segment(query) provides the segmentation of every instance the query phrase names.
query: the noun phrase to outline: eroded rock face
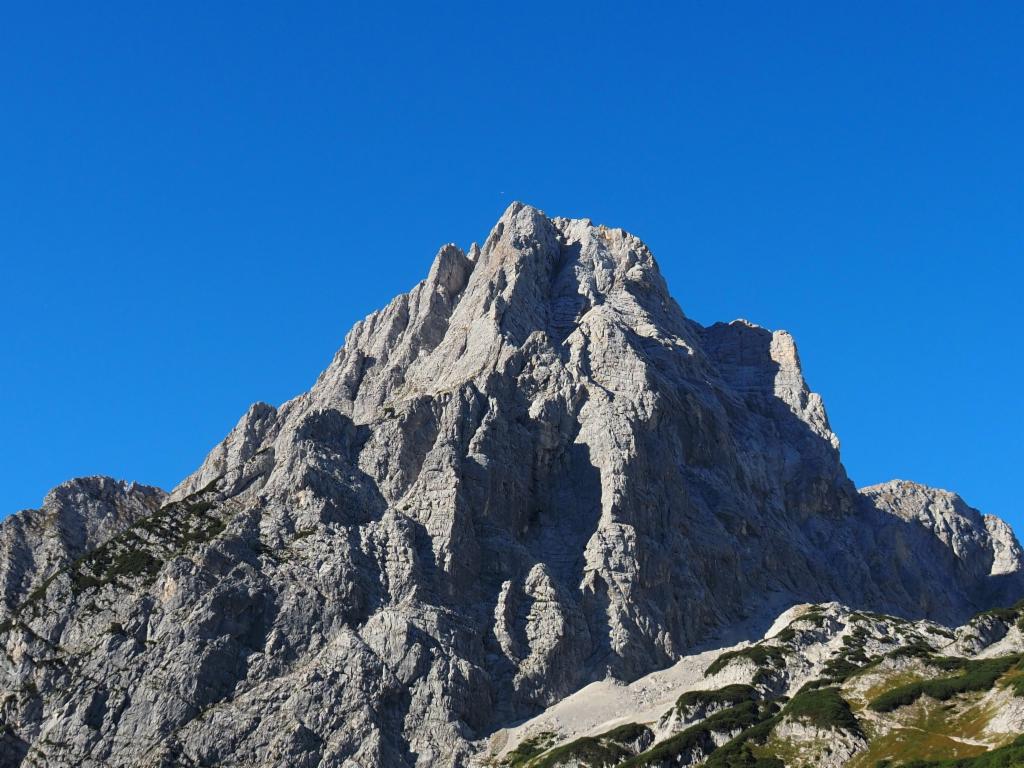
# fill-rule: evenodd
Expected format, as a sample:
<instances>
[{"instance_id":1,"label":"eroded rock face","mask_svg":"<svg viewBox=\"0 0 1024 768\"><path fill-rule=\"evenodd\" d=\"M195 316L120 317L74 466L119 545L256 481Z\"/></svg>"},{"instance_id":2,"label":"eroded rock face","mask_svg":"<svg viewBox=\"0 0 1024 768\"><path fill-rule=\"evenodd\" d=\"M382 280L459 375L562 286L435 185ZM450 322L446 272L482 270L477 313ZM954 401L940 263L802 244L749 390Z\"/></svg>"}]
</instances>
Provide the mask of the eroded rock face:
<instances>
[{"instance_id":1,"label":"eroded rock face","mask_svg":"<svg viewBox=\"0 0 1024 768\"><path fill-rule=\"evenodd\" d=\"M793 338L740 321L704 328L685 317L670 295L648 248L631 234L513 204L479 249L441 248L425 281L358 324L310 391L278 407L256 404L162 509L71 570L59 571L42 595L18 611L4 635L0 687L17 693L2 706L15 745L33 765L464 765L476 740L608 674L628 680L668 664L693 647L796 603L837 599L857 606L951 621L1020 589L1020 549L1010 531L952 505L950 533L921 514L857 493L845 475L821 399L805 385Z\"/></svg>"},{"instance_id":2,"label":"eroded rock face","mask_svg":"<svg viewBox=\"0 0 1024 768\"><path fill-rule=\"evenodd\" d=\"M902 480L894 481L862 489L862 497L884 514L880 534L892 539L889 546L892 563L905 580L920 584L919 613L940 616L938 601L950 599L944 594L936 600L925 593L925 584L942 579L948 592L959 592L958 601L982 607L1012 603L1021 597L1020 577L1023 561L1019 544L1006 523L992 516L984 516L953 493ZM954 623L964 615L941 615L947 623ZM922 531L931 534L922 538Z\"/></svg>"},{"instance_id":3,"label":"eroded rock face","mask_svg":"<svg viewBox=\"0 0 1024 768\"><path fill-rule=\"evenodd\" d=\"M134 483L127 483L103 477L83 477L66 482L50 491L40 509L23 511L0 521L0 583L4 587L0 599L0 621L7 619L11 611L45 580L61 568L145 516L153 513L164 502L165 494L159 489Z\"/></svg>"}]
</instances>

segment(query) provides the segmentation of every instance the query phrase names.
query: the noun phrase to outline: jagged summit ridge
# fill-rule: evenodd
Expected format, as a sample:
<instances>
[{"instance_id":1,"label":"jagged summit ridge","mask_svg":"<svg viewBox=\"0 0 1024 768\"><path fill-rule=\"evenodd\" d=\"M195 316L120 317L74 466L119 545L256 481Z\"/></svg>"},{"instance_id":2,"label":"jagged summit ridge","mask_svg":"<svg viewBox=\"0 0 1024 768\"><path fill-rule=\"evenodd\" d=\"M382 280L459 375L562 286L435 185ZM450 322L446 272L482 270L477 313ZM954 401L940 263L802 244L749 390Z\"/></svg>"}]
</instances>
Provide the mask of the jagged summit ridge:
<instances>
[{"instance_id":1,"label":"jagged summit ridge","mask_svg":"<svg viewBox=\"0 0 1024 768\"><path fill-rule=\"evenodd\" d=\"M949 532L922 516L884 494L858 493L845 474L821 398L806 385L793 337L740 321L703 327L682 314L646 246L629 233L512 204L479 248L441 247L425 280L358 324L310 391L278 407L256 403L202 465L149 513L124 517L114 538L31 578L8 615L1 686L25 692L4 706L11 751L56 765L466 765L481 739L608 675L628 681L670 664L694 647L767 623L794 603L829 601L950 623L1021 592L1019 546L1007 528L977 520L955 504L941 513L956 523Z\"/></svg>"},{"instance_id":2,"label":"jagged summit ridge","mask_svg":"<svg viewBox=\"0 0 1024 768\"><path fill-rule=\"evenodd\" d=\"M690 330L679 308L672 302L651 254L640 240L619 230L595 227L584 220L549 219L533 208L516 203L510 206L492 231L475 261L453 246L444 246L436 257L427 280L355 326L334 363L325 372L312 393L329 402L353 402L356 421L363 410L378 407L387 396L398 393L396 381L406 385L406 391L431 392L446 390L498 369L514 351L533 339L578 349L589 335L604 326L625 324L644 335L687 341Z\"/></svg>"}]
</instances>

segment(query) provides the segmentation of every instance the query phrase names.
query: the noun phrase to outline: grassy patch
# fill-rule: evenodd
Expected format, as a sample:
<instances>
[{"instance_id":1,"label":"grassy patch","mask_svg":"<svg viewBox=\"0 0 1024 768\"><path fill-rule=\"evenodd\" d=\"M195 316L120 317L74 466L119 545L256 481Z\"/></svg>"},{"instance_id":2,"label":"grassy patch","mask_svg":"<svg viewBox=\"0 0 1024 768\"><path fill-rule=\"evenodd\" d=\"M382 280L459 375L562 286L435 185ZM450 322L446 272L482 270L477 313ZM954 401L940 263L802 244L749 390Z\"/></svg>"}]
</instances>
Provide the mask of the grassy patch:
<instances>
[{"instance_id":1,"label":"grassy patch","mask_svg":"<svg viewBox=\"0 0 1024 768\"><path fill-rule=\"evenodd\" d=\"M983 752L973 756L939 760L924 760L918 759L905 762L898 762L891 760L882 760L877 763L878 768L935 768L1010 768L1024 765L1024 736L1020 736L1010 744L1000 748Z\"/></svg>"},{"instance_id":2,"label":"grassy patch","mask_svg":"<svg viewBox=\"0 0 1024 768\"><path fill-rule=\"evenodd\" d=\"M996 680L1020 662L1020 655L997 658L965 661L961 672L954 676L918 681L892 689L871 700L868 706L873 710L879 712L888 712L914 702L922 696L927 696L941 701L945 701L961 693L991 689Z\"/></svg>"},{"instance_id":3,"label":"grassy patch","mask_svg":"<svg viewBox=\"0 0 1024 768\"><path fill-rule=\"evenodd\" d=\"M1024 765L1024 742L1015 744L986 752L972 758L936 761L914 761L904 764L904 768L1005 768Z\"/></svg>"},{"instance_id":4,"label":"grassy patch","mask_svg":"<svg viewBox=\"0 0 1024 768\"><path fill-rule=\"evenodd\" d=\"M849 764L849 768L875 768L878 764L894 766L904 765L906 761L951 758L966 758L984 752L984 748L967 744L945 735L925 732L913 729L898 728L882 736L873 740L867 750L857 755Z\"/></svg>"},{"instance_id":5,"label":"grassy patch","mask_svg":"<svg viewBox=\"0 0 1024 768\"><path fill-rule=\"evenodd\" d=\"M1004 682L1007 687L1011 690L1014 696L1020 697L1024 697L1024 657L1010 671Z\"/></svg>"}]
</instances>

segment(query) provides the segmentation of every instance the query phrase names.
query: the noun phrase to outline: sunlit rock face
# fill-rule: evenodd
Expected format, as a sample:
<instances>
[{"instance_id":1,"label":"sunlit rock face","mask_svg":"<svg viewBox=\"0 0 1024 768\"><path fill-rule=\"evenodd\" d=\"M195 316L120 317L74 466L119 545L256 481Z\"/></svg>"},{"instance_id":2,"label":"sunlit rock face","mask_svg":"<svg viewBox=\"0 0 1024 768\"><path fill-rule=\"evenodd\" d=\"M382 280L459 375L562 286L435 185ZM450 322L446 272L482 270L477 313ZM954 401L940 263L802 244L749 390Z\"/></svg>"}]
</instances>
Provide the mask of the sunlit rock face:
<instances>
[{"instance_id":1,"label":"sunlit rock face","mask_svg":"<svg viewBox=\"0 0 1024 768\"><path fill-rule=\"evenodd\" d=\"M932 490L858 493L846 476L821 398L805 384L793 337L740 321L703 328L680 311L644 242L622 230L557 217L517 203L507 210L480 248L442 247L424 281L357 325L310 391L278 407L255 404L197 471L169 494L123 485L101 504L85 491L75 514L90 522L68 534L53 519L54 502L5 522L0 541L7 613L0 689L15 692L0 704L5 730L0 747L10 764L97 766L388 766L467 765L478 741L500 726L530 716L597 678L634 678L668 665L694 647L763 628L788 605L826 600L950 623L1021 592L1020 548L1008 527Z\"/></svg>"}]
</instances>

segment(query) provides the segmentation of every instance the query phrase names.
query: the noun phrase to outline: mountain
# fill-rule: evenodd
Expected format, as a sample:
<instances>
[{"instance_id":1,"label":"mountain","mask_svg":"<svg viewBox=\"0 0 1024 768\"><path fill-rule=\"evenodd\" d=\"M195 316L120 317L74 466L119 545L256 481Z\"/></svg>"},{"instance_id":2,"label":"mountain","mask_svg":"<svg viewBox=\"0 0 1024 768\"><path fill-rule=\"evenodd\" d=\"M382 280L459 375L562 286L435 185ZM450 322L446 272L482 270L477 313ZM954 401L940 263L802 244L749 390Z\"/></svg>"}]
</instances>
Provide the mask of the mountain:
<instances>
[{"instance_id":1,"label":"mountain","mask_svg":"<svg viewBox=\"0 0 1024 768\"><path fill-rule=\"evenodd\" d=\"M489 737L499 729L537 715L595 680L634 681L703 648L758 636L791 605L828 602L951 625L1024 595L1021 548L1004 522L984 517L953 494L899 481L858 492L846 476L821 398L806 387L793 337L742 321L703 327L686 317L671 297L647 246L622 230L556 217L517 203L505 212L481 248L441 247L425 281L356 325L310 391L278 407L256 403L196 471L170 493L93 478L60 486L39 510L17 513L0 528L6 596L0 613L2 760L13 766L462 766L483 759Z\"/></svg>"}]
</instances>

